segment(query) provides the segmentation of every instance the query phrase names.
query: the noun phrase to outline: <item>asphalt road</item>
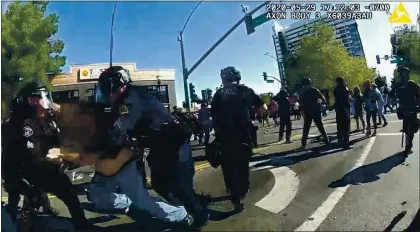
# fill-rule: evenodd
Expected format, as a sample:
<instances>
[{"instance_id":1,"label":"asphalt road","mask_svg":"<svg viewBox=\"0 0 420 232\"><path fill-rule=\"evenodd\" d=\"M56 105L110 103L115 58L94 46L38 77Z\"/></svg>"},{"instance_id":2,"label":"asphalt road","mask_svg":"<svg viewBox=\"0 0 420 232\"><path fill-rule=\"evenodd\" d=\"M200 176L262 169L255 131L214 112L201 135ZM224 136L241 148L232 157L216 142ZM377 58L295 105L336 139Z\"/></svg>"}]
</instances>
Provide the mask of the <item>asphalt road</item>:
<instances>
[{"instance_id":1,"label":"asphalt road","mask_svg":"<svg viewBox=\"0 0 420 232\"><path fill-rule=\"evenodd\" d=\"M251 174L251 188L245 202L247 210L237 215L230 215L232 207L228 199L220 169L214 169L204 162L198 162L196 168L195 185L197 192L209 193L213 198L210 207L212 216L211 221L202 229L206 231L224 230L271 231L358 231L362 230L381 231L400 231L408 226L419 208L419 134L415 138L413 153L407 158L399 154L401 150L401 123L393 113L386 116L390 122L387 127L378 129L378 136L369 139L359 133L352 133L353 149L344 151L336 148L333 144L325 147L313 137L305 150L299 150L301 129L293 130L294 143L284 144L278 142L277 128L260 128L258 136L260 147L254 150L256 154L250 164ZM101 214L86 211L87 216L100 221L98 225L111 227L129 222L127 218L121 215L105 218L98 218ZM330 116L324 121L327 132L334 142L335 123ZM67 209L58 199L51 197L54 208L60 209L60 216L69 217ZM83 179L73 181L76 183L88 181L91 170L84 170ZM56 227L64 226L64 222L51 224L51 219L42 224ZM194 156L198 159L204 152L195 146ZM293 121L293 128L302 128L302 121ZM314 136L319 134L316 128L311 128L310 134ZM85 201L83 194L80 200Z\"/></svg>"}]
</instances>

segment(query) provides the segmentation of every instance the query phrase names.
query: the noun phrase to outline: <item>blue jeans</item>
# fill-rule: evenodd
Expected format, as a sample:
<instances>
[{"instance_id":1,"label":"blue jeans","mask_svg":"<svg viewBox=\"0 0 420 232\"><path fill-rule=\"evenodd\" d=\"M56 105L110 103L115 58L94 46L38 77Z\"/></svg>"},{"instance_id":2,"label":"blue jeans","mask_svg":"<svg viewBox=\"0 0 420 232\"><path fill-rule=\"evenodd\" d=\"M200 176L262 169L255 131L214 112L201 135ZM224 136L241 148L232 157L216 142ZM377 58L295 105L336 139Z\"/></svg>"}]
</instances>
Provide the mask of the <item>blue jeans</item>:
<instances>
[{"instance_id":1,"label":"blue jeans","mask_svg":"<svg viewBox=\"0 0 420 232\"><path fill-rule=\"evenodd\" d=\"M13 222L12 219L9 214L6 210L6 206L1 205L1 213L2 231L7 232L18 232L16 223Z\"/></svg>"},{"instance_id":2,"label":"blue jeans","mask_svg":"<svg viewBox=\"0 0 420 232\"><path fill-rule=\"evenodd\" d=\"M95 204L95 208L102 210L113 210L127 213L134 221L146 224L154 223L161 224L162 222L171 223L185 223L188 214L184 207L171 205L161 199L150 196L144 185L142 173L137 169L137 165L135 161L131 161L115 175L110 177L97 174L93 177L92 182L89 188L90 196L90 201Z\"/></svg>"},{"instance_id":3,"label":"blue jeans","mask_svg":"<svg viewBox=\"0 0 420 232\"><path fill-rule=\"evenodd\" d=\"M201 213L204 210L197 198L194 189L193 178L195 173L191 147L191 145L186 143L181 146L178 151L178 162L170 166L164 163L161 167L159 163L155 163L150 166L151 172L152 187L158 194L162 196L168 201L175 204L183 204L191 214ZM153 149L151 151L153 154Z\"/></svg>"}]
</instances>

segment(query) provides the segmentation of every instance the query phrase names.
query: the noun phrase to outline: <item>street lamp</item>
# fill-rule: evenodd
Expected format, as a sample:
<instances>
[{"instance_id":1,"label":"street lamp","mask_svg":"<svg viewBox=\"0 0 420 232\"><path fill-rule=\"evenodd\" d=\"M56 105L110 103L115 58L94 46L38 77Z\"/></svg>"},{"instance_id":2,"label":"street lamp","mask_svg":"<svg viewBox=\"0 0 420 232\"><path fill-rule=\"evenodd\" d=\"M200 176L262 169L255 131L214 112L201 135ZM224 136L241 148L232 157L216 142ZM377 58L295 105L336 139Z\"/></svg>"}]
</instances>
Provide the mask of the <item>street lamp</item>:
<instances>
[{"instance_id":1,"label":"street lamp","mask_svg":"<svg viewBox=\"0 0 420 232\"><path fill-rule=\"evenodd\" d=\"M282 71L283 67L282 69L282 62L278 59L269 53L269 52L265 52L267 53L264 53L264 55L269 57L273 59L277 62L279 70L280 77L282 88L287 88L288 86Z\"/></svg>"},{"instance_id":2,"label":"street lamp","mask_svg":"<svg viewBox=\"0 0 420 232\"><path fill-rule=\"evenodd\" d=\"M190 103L190 101L188 91L188 70L186 66L185 59L184 44L183 37L183 33L191 17L195 11L202 2L203 1L201 1L197 3L197 4L190 13L182 29L179 33L178 40L180 42L181 56L182 67L183 75L183 79L184 89L185 99L186 105L188 105L187 111L190 112L190 107L189 109Z\"/></svg>"}]
</instances>

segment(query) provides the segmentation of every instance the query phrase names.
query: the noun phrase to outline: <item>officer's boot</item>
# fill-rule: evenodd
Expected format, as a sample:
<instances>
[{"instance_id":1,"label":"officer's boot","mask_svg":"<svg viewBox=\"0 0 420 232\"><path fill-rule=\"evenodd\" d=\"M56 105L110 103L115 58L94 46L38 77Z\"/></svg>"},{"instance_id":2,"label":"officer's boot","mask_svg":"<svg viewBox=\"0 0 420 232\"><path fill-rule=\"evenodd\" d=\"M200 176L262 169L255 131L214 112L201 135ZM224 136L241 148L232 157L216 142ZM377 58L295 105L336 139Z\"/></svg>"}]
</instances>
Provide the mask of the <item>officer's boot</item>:
<instances>
[{"instance_id":1,"label":"officer's boot","mask_svg":"<svg viewBox=\"0 0 420 232\"><path fill-rule=\"evenodd\" d=\"M283 138L285 126L284 125L280 125L279 130L279 137L278 141L281 141Z\"/></svg>"},{"instance_id":2,"label":"officer's boot","mask_svg":"<svg viewBox=\"0 0 420 232\"><path fill-rule=\"evenodd\" d=\"M305 149L306 148L307 140L307 136L302 136L301 145L302 145L301 149Z\"/></svg>"},{"instance_id":3,"label":"officer's boot","mask_svg":"<svg viewBox=\"0 0 420 232\"><path fill-rule=\"evenodd\" d=\"M386 120L385 116L382 116L384 123L382 126L382 127L386 127L388 124L387 120Z\"/></svg>"},{"instance_id":4,"label":"officer's boot","mask_svg":"<svg viewBox=\"0 0 420 232\"><path fill-rule=\"evenodd\" d=\"M406 139L405 144L406 144L404 152L403 152L406 157L413 152L412 149L412 141L410 141L409 134L407 133L405 133L405 141Z\"/></svg>"}]
</instances>

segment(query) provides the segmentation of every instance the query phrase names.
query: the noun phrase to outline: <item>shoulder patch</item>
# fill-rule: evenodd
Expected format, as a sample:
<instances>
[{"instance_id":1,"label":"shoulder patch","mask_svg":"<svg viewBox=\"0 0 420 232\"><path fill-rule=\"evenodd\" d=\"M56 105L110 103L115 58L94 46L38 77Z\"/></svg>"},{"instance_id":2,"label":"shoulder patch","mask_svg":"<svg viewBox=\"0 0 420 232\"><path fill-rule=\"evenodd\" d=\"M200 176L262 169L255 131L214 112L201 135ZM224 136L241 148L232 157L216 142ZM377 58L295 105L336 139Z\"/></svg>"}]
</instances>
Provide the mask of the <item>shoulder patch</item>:
<instances>
[{"instance_id":1,"label":"shoulder patch","mask_svg":"<svg viewBox=\"0 0 420 232\"><path fill-rule=\"evenodd\" d=\"M33 135L33 131L29 126L25 126L23 129L23 134L25 137L29 137Z\"/></svg>"},{"instance_id":2,"label":"shoulder patch","mask_svg":"<svg viewBox=\"0 0 420 232\"><path fill-rule=\"evenodd\" d=\"M122 104L121 106L120 104L118 111L119 111L119 115L128 115L129 113L129 108L126 104Z\"/></svg>"}]
</instances>

